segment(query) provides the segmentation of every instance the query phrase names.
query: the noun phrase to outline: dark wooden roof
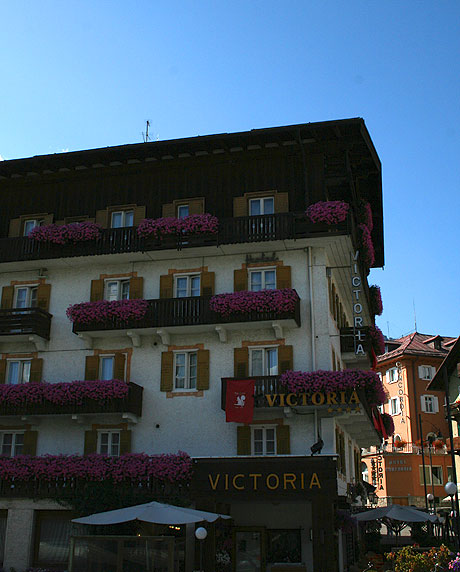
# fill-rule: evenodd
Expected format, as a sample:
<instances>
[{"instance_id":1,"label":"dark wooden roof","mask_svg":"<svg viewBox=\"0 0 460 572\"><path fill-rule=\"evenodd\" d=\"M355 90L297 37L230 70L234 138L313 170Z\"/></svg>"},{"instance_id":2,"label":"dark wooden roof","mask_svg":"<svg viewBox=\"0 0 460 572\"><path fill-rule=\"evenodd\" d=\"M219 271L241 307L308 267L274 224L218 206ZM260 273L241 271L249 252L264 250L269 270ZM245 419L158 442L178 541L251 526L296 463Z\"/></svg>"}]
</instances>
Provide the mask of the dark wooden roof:
<instances>
[{"instance_id":1,"label":"dark wooden roof","mask_svg":"<svg viewBox=\"0 0 460 572\"><path fill-rule=\"evenodd\" d=\"M428 385L426 389L433 390L443 390L444 388L443 371L446 370L449 377L457 368L457 365L460 361L460 335L439 367L435 375Z\"/></svg>"}]
</instances>

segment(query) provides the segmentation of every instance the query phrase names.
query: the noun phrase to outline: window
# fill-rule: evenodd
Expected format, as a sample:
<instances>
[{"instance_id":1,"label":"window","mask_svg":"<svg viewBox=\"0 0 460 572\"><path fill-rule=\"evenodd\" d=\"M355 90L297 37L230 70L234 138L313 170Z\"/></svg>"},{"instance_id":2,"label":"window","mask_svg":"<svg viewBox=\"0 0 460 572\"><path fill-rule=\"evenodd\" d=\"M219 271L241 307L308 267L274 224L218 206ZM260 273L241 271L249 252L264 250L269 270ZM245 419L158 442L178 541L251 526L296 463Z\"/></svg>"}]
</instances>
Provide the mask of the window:
<instances>
[{"instance_id":1,"label":"window","mask_svg":"<svg viewBox=\"0 0 460 572\"><path fill-rule=\"evenodd\" d=\"M114 365L114 356L110 356L102 355L100 358L100 380L109 380L113 379Z\"/></svg>"},{"instance_id":2,"label":"window","mask_svg":"<svg viewBox=\"0 0 460 572\"><path fill-rule=\"evenodd\" d=\"M272 268L271 269L257 270L249 270L249 286L251 291L258 291L266 289L276 289L276 270Z\"/></svg>"},{"instance_id":3,"label":"window","mask_svg":"<svg viewBox=\"0 0 460 572\"><path fill-rule=\"evenodd\" d=\"M98 431L98 453L109 456L120 456L120 431Z\"/></svg>"},{"instance_id":4,"label":"window","mask_svg":"<svg viewBox=\"0 0 460 572\"><path fill-rule=\"evenodd\" d=\"M200 289L201 283L200 274L194 275L181 275L175 276L175 297L181 298L184 297L200 296Z\"/></svg>"},{"instance_id":5,"label":"window","mask_svg":"<svg viewBox=\"0 0 460 572\"><path fill-rule=\"evenodd\" d=\"M125 211L118 211L112 212L111 217L111 228L117 228L128 227L133 226L134 222L134 210L127 210Z\"/></svg>"},{"instance_id":6,"label":"window","mask_svg":"<svg viewBox=\"0 0 460 572\"><path fill-rule=\"evenodd\" d=\"M252 451L253 455L276 455L276 426L260 426L258 427L252 427Z\"/></svg>"},{"instance_id":7,"label":"window","mask_svg":"<svg viewBox=\"0 0 460 572\"><path fill-rule=\"evenodd\" d=\"M175 360L175 365L174 369L175 373L174 378L174 389L195 389L197 380L197 353L195 350L190 352L177 352L174 354Z\"/></svg>"},{"instance_id":8,"label":"window","mask_svg":"<svg viewBox=\"0 0 460 572\"><path fill-rule=\"evenodd\" d=\"M249 204L249 213L251 216L267 214L274 214L274 197L261 197L263 198L250 199Z\"/></svg>"},{"instance_id":9,"label":"window","mask_svg":"<svg viewBox=\"0 0 460 572\"><path fill-rule=\"evenodd\" d=\"M301 529L273 529L266 531L267 547L267 562L292 563L301 563Z\"/></svg>"},{"instance_id":10,"label":"window","mask_svg":"<svg viewBox=\"0 0 460 572\"><path fill-rule=\"evenodd\" d=\"M422 365L418 367L419 371L419 375L420 379L427 380L431 380L434 376L436 369L432 366L426 365Z\"/></svg>"},{"instance_id":11,"label":"window","mask_svg":"<svg viewBox=\"0 0 460 572\"><path fill-rule=\"evenodd\" d=\"M365 462L361 462L361 470L362 480L365 482L369 482L369 472L368 467Z\"/></svg>"},{"instance_id":12,"label":"window","mask_svg":"<svg viewBox=\"0 0 460 572\"><path fill-rule=\"evenodd\" d=\"M26 308L37 307L37 300L38 286L23 286L15 288L14 308Z\"/></svg>"},{"instance_id":13,"label":"window","mask_svg":"<svg viewBox=\"0 0 460 572\"><path fill-rule=\"evenodd\" d=\"M24 236L28 236L29 234L35 227L42 226L44 222L42 219L30 219L24 221L23 234Z\"/></svg>"},{"instance_id":14,"label":"window","mask_svg":"<svg viewBox=\"0 0 460 572\"><path fill-rule=\"evenodd\" d=\"M393 415L397 415L401 413L400 406L400 401L399 397L395 397L390 399L389 404L390 402L390 414Z\"/></svg>"},{"instance_id":15,"label":"window","mask_svg":"<svg viewBox=\"0 0 460 572\"><path fill-rule=\"evenodd\" d=\"M398 369L396 368L392 368L386 371L386 378L388 383L393 383L397 381L398 381Z\"/></svg>"},{"instance_id":16,"label":"window","mask_svg":"<svg viewBox=\"0 0 460 572\"><path fill-rule=\"evenodd\" d=\"M377 407L380 413L383 414L384 412L384 405L382 405L384 404L380 405Z\"/></svg>"},{"instance_id":17,"label":"window","mask_svg":"<svg viewBox=\"0 0 460 572\"><path fill-rule=\"evenodd\" d=\"M189 205L187 204L177 205L177 218L182 219L180 218L184 218L189 215Z\"/></svg>"},{"instance_id":18,"label":"window","mask_svg":"<svg viewBox=\"0 0 460 572\"><path fill-rule=\"evenodd\" d=\"M254 376L259 376L278 375L278 347L270 347L268 348L250 348L250 352L249 375Z\"/></svg>"},{"instance_id":19,"label":"window","mask_svg":"<svg viewBox=\"0 0 460 572\"><path fill-rule=\"evenodd\" d=\"M7 384L12 385L27 383L30 381L31 360L7 360Z\"/></svg>"},{"instance_id":20,"label":"window","mask_svg":"<svg viewBox=\"0 0 460 572\"><path fill-rule=\"evenodd\" d=\"M421 408L423 412L428 413L436 413L439 411L438 404L438 399L436 396L430 395L422 395L421 398Z\"/></svg>"},{"instance_id":21,"label":"window","mask_svg":"<svg viewBox=\"0 0 460 572\"><path fill-rule=\"evenodd\" d=\"M130 283L129 279L127 280L105 280L105 299L109 301L124 300L129 299L129 295Z\"/></svg>"},{"instance_id":22,"label":"window","mask_svg":"<svg viewBox=\"0 0 460 572\"><path fill-rule=\"evenodd\" d=\"M0 435L0 446L1 456L12 457L22 454L23 450L24 440L24 432L2 432Z\"/></svg>"},{"instance_id":23,"label":"window","mask_svg":"<svg viewBox=\"0 0 460 572\"><path fill-rule=\"evenodd\" d=\"M432 485L439 486L443 485L443 472L441 466L425 466L425 481L427 485ZM424 484L423 475L423 466L419 466L420 484Z\"/></svg>"},{"instance_id":24,"label":"window","mask_svg":"<svg viewBox=\"0 0 460 572\"><path fill-rule=\"evenodd\" d=\"M70 542L71 528L71 521L76 515L67 511L51 511L37 510L36 513L36 518L34 550L34 556L33 565L38 568L43 569L67 569Z\"/></svg>"}]
</instances>

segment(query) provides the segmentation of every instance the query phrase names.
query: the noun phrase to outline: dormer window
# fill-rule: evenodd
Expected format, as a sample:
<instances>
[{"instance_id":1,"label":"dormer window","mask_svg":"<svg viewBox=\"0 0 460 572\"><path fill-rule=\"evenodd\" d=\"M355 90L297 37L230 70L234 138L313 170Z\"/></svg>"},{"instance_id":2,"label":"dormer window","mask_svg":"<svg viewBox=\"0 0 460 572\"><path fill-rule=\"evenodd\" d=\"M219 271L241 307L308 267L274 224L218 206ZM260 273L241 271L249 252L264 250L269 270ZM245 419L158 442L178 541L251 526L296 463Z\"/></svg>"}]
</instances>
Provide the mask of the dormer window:
<instances>
[{"instance_id":1,"label":"dormer window","mask_svg":"<svg viewBox=\"0 0 460 572\"><path fill-rule=\"evenodd\" d=\"M134 222L134 210L123 210L121 211L115 211L111 213L111 228L116 228L129 227L133 226Z\"/></svg>"},{"instance_id":2,"label":"dormer window","mask_svg":"<svg viewBox=\"0 0 460 572\"><path fill-rule=\"evenodd\" d=\"M270 197L262 197L258 198L250 199L249 204L249 212L250 216L262 215L267 214L274 214L274 196Z\"/></svg>"}]
</instances>

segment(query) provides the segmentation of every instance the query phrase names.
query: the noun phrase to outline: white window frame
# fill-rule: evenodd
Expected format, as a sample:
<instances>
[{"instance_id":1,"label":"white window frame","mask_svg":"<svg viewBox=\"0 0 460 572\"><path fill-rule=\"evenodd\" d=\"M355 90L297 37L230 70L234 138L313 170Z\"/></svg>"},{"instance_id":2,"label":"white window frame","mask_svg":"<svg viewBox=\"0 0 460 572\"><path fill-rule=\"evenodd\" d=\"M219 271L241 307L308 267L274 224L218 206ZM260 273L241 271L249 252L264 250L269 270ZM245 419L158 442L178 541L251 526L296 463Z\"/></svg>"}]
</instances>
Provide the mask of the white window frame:
<instances>
[{"instance_id":1,"label":"white window frame","mask_svg":"<svg viewBox=\"0 0 460 572\"><path fill-rule=\"evenodd\" d=\"M188 203L183 203L185 204L181 204L177 205L176 210L176 214L178 219L184 218L190 214L190 207ZM182 209L186 210L186 214L181 214L181 209Z\"/></svg>"},{"instance_id":2,"label":"white window frame","mask_svg":"<svg viewBox=\"0 0 460 572\"><path fill-rule=\"evenodd\" d=\"M121 434L120 430L113 430L99 430L98 435L97 450L99 454L105 455L111 457L116 457L120 456L120 450ZM103 445L102 442L103 435L107 435L107 443L103 446L108 448L106 452L102 450ZM114 443L114 436L118 437L115 441L119 441ZM114 447L116 447L116 452L113 451Z\"/></svg>"},{"instance_id":3,"label":"white window frame","mask_svg":"<svg viewBox=\"0 0 460 572\"><path fill-rule=\"evenodd\" d=\"M134 210L132 209L128 209L124 210L119 210L111 212L111 228L120 228L129 227L133 226L134 222ZM121 213L121 222L122 224L118 226L114 226L114 216L116 215L120 215ZM126 224L128 216L131 218L131 224Z\"/></svg>"},{"instance_id":4,"label":"white window frame","mask_svg":"<svg viewBox=\"0 0 460 572\"><path fill-rule=\"evenodd\" d=\"M432 482L432 476L436 474L436 482L433 482L434 486L443 486L443 467L436 465L431 466L429 465L425 465L426 484L431 486ZM422 485L424 484L423 479L423 465L419 465L419 472L420 484Z\"/></svg>"},{"instance_id":5,"label":"white window frame","mask_svg":"<svg viewBox=\"0 0 460 572\"><path fill-rule=\"evenodd\" d=\"M249 199L249 216L257 216L267 214L274 214L275 210L275 197L272 195L267 195L267 196L252 198ZM271 200L273 205L273 211L269 213L265 212L266 208L265 201ZM252 205L259 202L259 208L260 212L259 215L252 214Z\"/></svg>"},{"instance_id":6,"label":"white window frame","mask_svg":"<svg viewBox=\"0 0 460 572\"><path fill-rule=\"evenodd\" d=\"M30 382L31 358L25 358L23 359L7 359L6 383L9 385L17 385ZM11 366L14 363L18 363L18 375L16 381L10 382Z\"/></svg>"},{"instance_id":7,"label":"white window frame","mask_svg":"<svg viewBox=\"0 0 460 572\"><path fill-rule=\"evenodd\" d=\"M114 299L117 300L130 299L129 295L130 293L130 279L121 279L114 278L112 279L105 279L104 284L104 298L108 301L110 298L108 285L111 283L117 283L117 297ZM127 284L128 286L127 291L127 297L123 297L123 287Z\"/></svg>"},{"instance_id":8,"label":"white window frame","mask_svg":"<svg viewBox=\"0 0 460 572\"><path fill-rule=\"evenodd\" d=\"M394 367L389 369L386 372L386 379L387 383L394 383L398 381L398 368Z\"/></svg>"},{"instance_id":9,"label":"white window frame","mask_svg":"<svg viewBox=\"0 0 460 572\"><path fill-rule=\"evenodd\" d=\"M251 427L251 451L254 456L272 456L277 455L277 425L255 425ZM262 431L262 452L256 452L255 445L256 441L255 438L255 434L258 430ZM273 431L273 441L267 439L267 435L268 431ZM269 442L273 444L273 452L267 452L267 446Z\"/></svg>"},{"instance_id":10,"label":"white window frame","mask_svg":"<svg viewBox=\"0 0 460 572\"><path fill-rule=\"evenodd\" d=\"M390 415L395 416L401 414L400 399L399 397L393 397L389 399L390 411Z\"/></svg>"},{"instance_id":11,"label":"white window frame","mask_svg":"<svg viewBox=\"0 0 460 572\"><path fill-rule=\"evenodd\" d=\"M111 359L112 361L112 373L111 377L105 378L105 380L110 380L114 378L115 355L116 354L100 354L99 359L99 378L100 380L104 380L103 373L103 361L107 359Z\"/></svg>"},{"instance_id":12,"label":"white window frame","mask_svg":"<svg viewBox=\"0 0 460 572\"><path fill-rule=\"evenodd\" d=\"M201 273L192 273L188 274L174 274L174 298L185 297L197 297L201 295ZM178 296L178 280L186 278L186 296ZM192 294L192 280L198 277L198 294Z\"/></svg>"},{"instance_id":13,"label":"white window frame","mask_svg":"<svg viewBox=\"0 0 460 572\"><path fill-rule=\"evenodd\" d=\"M278 346L259 346L249 347L249 376L258 375L253 372L253 354L258 351L263 351L262 364L262 376L278 375ZM269 353L272 349L276 351L276 364L275 368L277 373L269 373L268 371L269 367L268 360Z\"/></svg>"},{"instance_id":14,"label":"white window frame","mask_svg":"<svg viewBox=\"0 0 460 572\"><path fill-rule=\"evenodd\" d=\"M436 368L434 366L428 365L419 365L418 368L419 374L419 378L423 380L430 381L434 376L436 372Z\"/></svg>"},{"instance_id":15,"label":"white window frame","mask_svg":"<svg viewBox=\"0 0 460 572\"><path fill-rule=\"evenodd\" d=\"M430 414L434 414L439 412L439 406L438 397L433 395L428 394L420 395L421 403L421 411Z\"/></svg>"},{"instance_id":16,"label":"white window frame","mask_svg":"<svg viewBox=\"0 0 460 572\"><path fill-rule=\"evenodd\" d=\"M38 299L38 285L37 284L33 285L22 285L14 287L14 299L13 308L26 308L37 307ZM27 305L19 307L18 304L18 298L20 290L26 290L26 295L25 299Z\"/></svg>"},{"instance_id":17,"label":"white window frame","mask_svg":"<svg viewBox=\"0 0 460 572\"><path fill-rule=\"evenodd\" d=\"M14 457L23 454L24 438L24 431L0 431L0 454L9 457ZM9 445L5 445L4 441L5 435L11 435L12 439L10 455L4 452L4 448ZM18 435L22 437L22 439L18 439ZM17 443L17 441L22 441L21 443Z\"/></svg>"},{"instance_id":18,"label":"white window frame","mask_svg":"<svg viewBox=\"0 0 460 572\"><path fill-rule=\"evenodd\" d=\"M264 267L260 268L250 268L248 274L248 285L250 291L259 291L257 290L253 290L252 275L259 273L261 274L261 290L270 289L276 289L277 287L276 267ZM267 288L266 283L267 285L267 280L266 273L273 272L274 274L274 284L273 288Z\"/></svg>"},{"instance_id":19,"label":"white window frame","mask_svg":"<svg viewBox=\"0 0 460 572\"><path fill-rule=\"evenodd\" d=\"M196 391L198 376L198 361L197 350L179 350L174 352L174 372L173 377L174 391ZM184 377L178 377L177 372L177 367L184 367ZM184 364L178 364L178 356L184 356ZM184 387L178 386L178 379L184 379ZM192 362L192 356L194 356L195 365ZM192 375L193 369L195 367L195 375Z\"/></svg>"},{"instance_id":20,"label":"white window frame","mask_svg":"<svg viewBox=\"0 0 460 572\"><path fill-rule=\"evenodd\" d=\"M34 228L39 227L43 225L44 221L43 219L25 219L23 225L23 236L28 236L28 235ZM30 223L32 223L32 227L27 230L27 228Z\"/></svg>"}]
</instances>

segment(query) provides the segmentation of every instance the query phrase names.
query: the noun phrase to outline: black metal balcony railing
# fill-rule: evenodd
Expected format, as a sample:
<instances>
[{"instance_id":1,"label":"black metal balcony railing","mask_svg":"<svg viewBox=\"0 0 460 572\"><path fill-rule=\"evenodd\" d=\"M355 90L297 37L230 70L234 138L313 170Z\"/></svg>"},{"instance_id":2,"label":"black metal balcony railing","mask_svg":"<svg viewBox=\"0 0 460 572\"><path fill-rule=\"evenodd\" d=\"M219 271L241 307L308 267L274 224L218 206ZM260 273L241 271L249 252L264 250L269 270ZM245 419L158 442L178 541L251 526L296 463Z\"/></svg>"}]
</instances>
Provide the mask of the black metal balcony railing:
<instances>
[{"instance_id":1,"label":"black metal balcony railing","mask_svg":"<svg viewBox=\"0 0 460 572\"><path fill-rule=\"evenodd\" d=\"M142 416L143 387L131 382L128 384L128 393L126 397L122 399L108 399L105 403L100 403L94 400L86 398L81 405L59 405L47 402L43 403L27 403L16 405L5 402L0 405L0 416L27 415L97 414L126 413L130 413L138 416Z\"/></svg>"},{"instance_id":2,"label":"black metal balcony railing","mask_svg":"<svg viewBox=\"0 0 460 572\"><path fill-rule=\"evenodd\" d=\"M340 328L340 335L341 353L351 353L355 352L357 342L362 344L364 350L367 354L370 350L371 346L371 340L369 334L369 326L363 326L355 330L351 327L345 328ZM358 342L357 333L358 329L361 333L361 340Z\"/></svg>"},{"instance_id":3,"label":"black metal balcony railing","mask_svg":"<svg viewBox=\"0 0 460 572\"><path fill-rule=\"evenodd\" d=\"M292 319L300 326L300 300L296 302L295 309L291 312L278 313L274 311L266 312L253 312L223 316L211 310L209 306L210 297L201 296L196 297L161 299L148 300L149 305L144 318L125 321L114 318L108 318L105 322L74 323L73 328L74 333L97 331L184 326L246 322L255 322Z\"/></svg>"},{"instance_id":4,"label":"black metal balcony railing","mask_svg":"<svg viewBox=\"0 0 460 572\"><path fill-rule=\"evenodd\" d=\"M283 394L287 393L286 388L279 381L280 375L273 375L271 376L252 376L248 378L237 378L233 377L221 378L221 407L224 411L226 407L226 402L227 382L234 379L236 380L247 379L255 380L254 401L254 406L259 408L268 406L265 395Z\"/></svg>"},{"instance_id":5,"label":"black metal balcony railing","mask_svg":"<svg viewBox=\"0 0 460 572\"><path fill-rule=\"evenodd\" d=\"M0 309L0 336L11 335L16 335L35 334L47 340L50 340L50 328L52 315L45 311L39 308L17 308L13 309Z\"/></svg>"},{"instance_id":6,"label":"black metal balcony railing","mask_svg":"<svg viewBox=\"0 0 460 572\"><path fill-rule=\"evenodd\" d=\"M226 218L219 221L219 232L215 234L191 236L189 235L166 237L162 239L148 238L144 239L138 236L136 227L131 227L103 230L101 236L98 240L65 245L41 243L27 237L5 238L0 239L0 263L16 261L34 260L121 253L142 252L150 250L178 249L205 246L218 246L222 244L231 244L305 238L327 234L352 234L356 240L355 228L351 216L347 221L333 226L320 223L311 223L304 214L290 213L275 214L232 218Z\"/></svg>"}]
</instances>

